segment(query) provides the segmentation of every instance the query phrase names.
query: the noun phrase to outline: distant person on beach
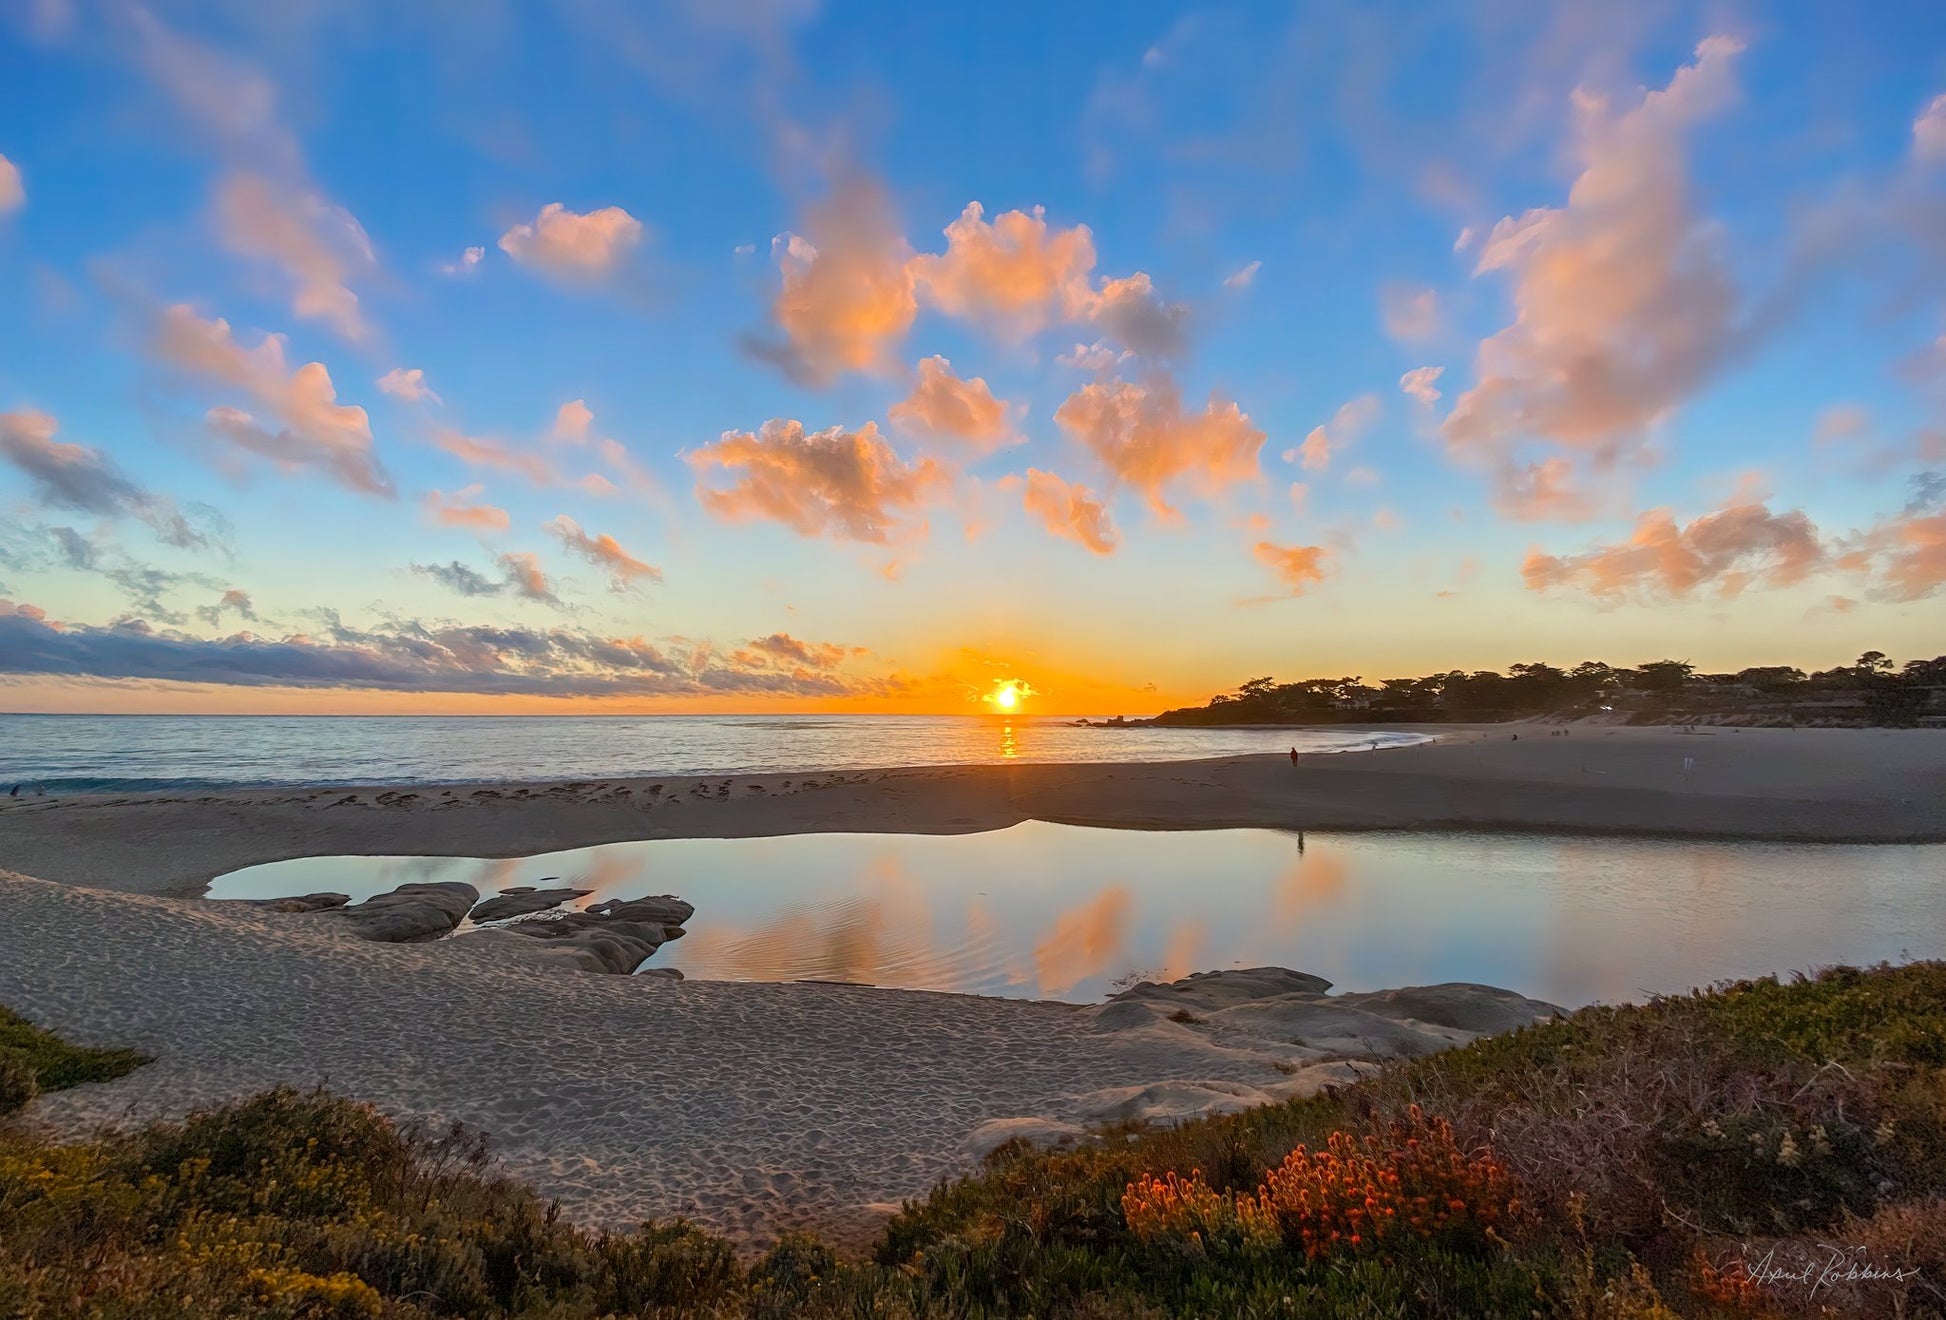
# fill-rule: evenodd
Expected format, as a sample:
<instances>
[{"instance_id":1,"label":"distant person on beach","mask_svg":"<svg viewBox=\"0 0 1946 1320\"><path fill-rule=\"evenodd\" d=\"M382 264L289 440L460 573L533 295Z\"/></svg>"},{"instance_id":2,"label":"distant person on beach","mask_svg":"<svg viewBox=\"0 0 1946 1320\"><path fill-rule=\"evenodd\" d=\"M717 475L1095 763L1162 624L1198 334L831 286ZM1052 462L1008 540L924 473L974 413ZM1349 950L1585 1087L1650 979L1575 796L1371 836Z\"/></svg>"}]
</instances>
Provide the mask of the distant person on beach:
<instances>
[{"instance_id":1,"label":"distant person on beach","mask_svg":"<svg viewBox=\"0 0 1946 1320\"><path fill-rule=\"evenodd\" d=\"M1294 745L1290 750L1290 761L1295 768L1299 763L1299 754Z\"/></svg>"}]
</instances>

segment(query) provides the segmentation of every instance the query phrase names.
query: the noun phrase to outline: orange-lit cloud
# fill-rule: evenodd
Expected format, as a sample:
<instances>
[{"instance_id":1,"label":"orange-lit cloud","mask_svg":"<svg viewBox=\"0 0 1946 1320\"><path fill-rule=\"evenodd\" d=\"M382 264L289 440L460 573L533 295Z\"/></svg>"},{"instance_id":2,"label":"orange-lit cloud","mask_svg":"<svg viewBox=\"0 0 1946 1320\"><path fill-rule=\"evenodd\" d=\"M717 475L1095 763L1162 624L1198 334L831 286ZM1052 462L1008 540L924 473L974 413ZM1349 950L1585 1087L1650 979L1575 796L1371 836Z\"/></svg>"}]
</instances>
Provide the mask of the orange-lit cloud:
<instances>
[{"instance_id":1,"label":"orange-lit cloud","mask_svg":"<svg viewBox=\"0 0 1946 1320\"><path fill-rule=\"evenodd\" d=\"M1313 428L1294 452L1285 454L1286 461L1298 460L1306 471L1322 471L1327 470L1333 457L1349 446L1370 427L1382 410L1376 395L1367 394L1355 398L1340 406L1329 422Z\"/></svg>"},{"instance_id":2,"label":"orange-lit cloud","mask_svg":"<svg viewBox=\"0 0 1946 1320\"><path fill-rule=\"evenodd\" d=\"M644 226L624 209L612 205L585 214L577 213L557 202L544 205L533 222L512 225L498 240L498 247L516 261L559 279L586 280L596 278L615 268L642 237Z\"/></svg>"},{"instance_id":3,"label":"orange-lit cloud","mask_svg":"<svg viewBox=\"0 0 1946 1320\"><path fill-rule=\"evenodd\" d=\"M1915 120L1912 127L1912 149L1914 157L1923 162L1946 161L1946 92L1934 97Z\"/></svg>"},{"instance_id":4,"label":"orange-lit cloud","mask_svg":"<svg viewBox=\"0 0 1946 1320\"><path fill-rule=\"evenodd\" d=\"M1139 355L1153 359L1172 358L1182 353L1188 344L1188 308L1163 299L1146 273L1137 272L1129 277L1105 280L1093 302L1088 315L1110 338Z\"/></svg>"},{"instance_id":5,"label":"orange-lit cloud","mask_svg":"<svg viewBox=\"0 0 1946 1320\"><path fill-rule=\"evenodd\" d=\"M582 399L575 399L561 405L557 411L556 416L549 433L550 439L568 443L584 443L589 439L594 418L592 411Z\"/></svg>"},{"instance_id":6,"label":"orange-lit cloud","mask_svg":"<svg viewBox=\"0 0 1946 1320\"><path fill-rule=\"evenodd\" d=\"M661 583L663 574L660 569L631 555L610 534L590 535L573 519L563 513L545 524L543 529L558 537L567 550L582 557L608 574L612 590L624 591L644 583Z\"/></svg>"},{"instance_id":7,"label":"orange-lit cloud","mask_svg":"<svg viewBox=\"0 0 1946 1320\"><path fill-rule=\"evenodd\" d=\"M1042 208L1036 207L1031 214L1017 210L1002 213L989 223L979 202L974 201L944 231L948 244L944 254L913 257L908 273L928 303L948 314L976 321L1012 338L1027 338L1052 322L1086 316L1097 299L1089 283L1096 256L1090 231L1084 224L1050 233Z\"/></svg>"},{"instance_id":8,"label":"orange-lit cloud","mask_svg":"<svg viewBox=\"0 0 1946 1320\"><path fill-rule=\"evenodd\" d=\"M1040 520L1051 534L1075 541L1100 555L1112 554L1118 542L1118 536L1105 505L1085 487L1067 482L1054 474L1030 467L1026 476L1023 499L1025 509Z\"/></svg>"},{"instance_id":9,"label":"orange-lit cloud","mask_svg":"<svg viewBox=\"0 0 1946 1320\"><path fill-rule=\"evenodd\" d=\"M1568 459L1556 456L1524 465L1510 465L1501 471L1495 493L1495 506L1502 515L1517 521L1581 521L1594 516L1598 503L1578 485L1576 465Z\"/></svg>"},{"instance_id":10,"label":"orange-lit cloud","mask_svg":"<svg viewBox=\"0 0 1946 1320\"><path fill-rule=\"evenodd\" d=\"M1291 596L1304 595L1310 588L1323 582L1329 574L1331 553L1326 547L1318 545L1280 546L1268 541L1259 541L1252 549L1257 560L1271 570Z\"/></svg>"},{"instance_id":11,"label":"orange-lit cloud","mask_svg":"<svg viewBox=\"0 0 1946 1320\"><path fill-rule=\"evenodd\" d=\"M826 383L844 372L888 373L896 368L896 349L916 316L917 305L907 246L881 187L868 180L854 178L841 182L806 218L806 235L787 234L778 241L782 286L772 305L773 318L788 342L778 347L756 346L758 352L812 383Z\"/></svg>"},{"instance_id":12,"label":"orange-lit cloud","mask_svg":"<svg viewBox=\"0 0 1946 1320\"><path fill-rule=\"evenodd\" d=\"M862 653L863 648L852 648L832 643L813 643L800 640L786 633L781 632L747 642L738 653L744 657L744 662L758 667L782 662L819 670L834 668L855 653Z\"/></svg>"},{"instance_id":13,"label":"orange-lit cloud","mask_svg":"<svg viewBox=\"0 0 1946 1320\"><path fill-rule=\"evenodd\" d=\"M1180 481L1199 493L1214 494L1233 484L1260 477L1259 453L1266 437L1234 403L1212 398L1201 412L1185 413L1174 380L1157 374L1144 386L1120 380L1091 382L1067 398L1056 411L1056 422L1094 454L1115 481L1139 492L1155 513L1166 518L1177 514L1166 498L1171 488Z\"/></svg>"},{"instance_id":14,"label":"orange-lit cloud","mask_svg":"<svg viewBox=\"0 0 1946 1320\"><path fill-rule=\"evenodd\" d=\"M449 496L437 488L428 492L422 503L427 514L438 525L466 528L483 533L495 533L507 531L511 521L506 510L489 504L476 502L485 489L474 483Z\"/></svg>"},{"instance_id":15,"label":"orange-lit cloud","mask_svg":"<svg viewBox=\"0 0 1946 1320\"><path fill-rule=\"evenodd\" d=\"M375 457L368 416L362 407L338 404L331 377L322 363L312 362L291 371L285 364L283 336L268 334L256 348L245 350L233 337L229 323L223 319L203 320L185 305L167 307L157 326L152 347L162 361L242 392L268 411L281 429L274 431L243 410L228 405L211 409L206 418L211 434L288 469L317 468L351 489L390 497L392 483Z\"/></svg>"},{"instance_id":16,"label":"orange-lit cloud","mask_svg":"<svg viewBox=\"0 0 1946 1320\"><path fill-rule=\"evenodd\" d=\"M22 175L18 167L4 155L0 155L0 215L6 215L20 210L26 205L27 196Z\"/></svg>"},{"instance_id":17,"label":"orange-lit cloud","mask_svg":"<svg viewBox=\"0 0 1946 1320\"><path fill-rule=\"evenodd\" d=\"M923 511L929 498L950 484L950 471L930 458L908 464L899 457L871 422L851 432L837 426L809 434L796 420L771 419L757 432L727 432L719 441L687 455L699 476L698 498L709 512L726 519L769 518L807 536L831 535L880 545L925 532ZM712 471L721 471L733 479L726 489L706 485Z\"/></svg>"},{"instance_id":18,"label":"orange-lit cloud","mask_svg":"<svg viewBox=\"0 0 1946 1320\"><path fill-rule=\"evenodd\" d=\"M948 438L966 441L981 454L1017 441L1009 426L1007 405L995 397L984 378L961 379L952 373L949 359L937 355L920 360L917 380L909 396L888 408L890 422L908 433L934 439Z\"/></svg>"},{"instance_id":19,"label":"orange-lit cloud","mask_svg":"<svg viewBox=\"0 0 1946 1320\"><path fill-rule=\"evenodd\" d=\"M1914 508L1899 516L1883 521L1848 546L1837 562L1848 571L1870 573L1875 577L1878 595L1891 600L1912 601L1927 598L1946 585L1946 508Z\"/></svg>"},{"instance_id":20,"label":"orange-lit cloud","mask_svg":"<svg viewBox=\"0 0 1946 1320\"><path fill-rule=\"evenodd\" d=\"M439 395L426 384L423 369L393 368L376 382L381 392L411 402L442 402Z\"/></svg>"},{"instance_id":21,"label":"orange-lit cloud","mask_svg":"<svg viewBox=\"0 0 1946 1320\"><path fill-rule=\"evenodd\" d=\"M1689 596L1701 587L1714 586L1721 597L1734 597L1752 583L1775 587L1794 585L1825 564L1828 556L1814 525L1801 509L1775 514L1761 501L1741 497L1724 507L1680 525L1666 508L1643 513L1627 541L1563 557L1532 550L1522 564L1522 577L1531 591L1573 587L1603 600L1673 598Z\"/></svg>"},{"instance_id":22,"label":"orange-lit cloud","mask_svg":"<svg viewBox=\"0 0 1946 1320\"><path fill-rule=\"evenodd\" d=\"M1637 442L1644 429L1689 397L1730 359L1743 342L1739 296L1714 226L1691 211L1683 142L1693 125L1726 107L1737 93L1731 66L1743 46L1734 39L1715 35L1697 45L1694 62L1619 116L1599 96L1577 93L1580 172L1563 207L1539 208L1499 221L1482 248L1478 272L1506 271L1512 278L1515 320L1479 345L1477 383L1459 397L1442 430L1455 456L1494 463L1523 440L1536 439L1602 464Z\"/></svg>"},{"instance_id":23,"label":"orange-lit cloud","mask_svg":"<svg viewBox=\"0 0 1946 1320\"><path fill-rule=\"evenodd\" d=\"M281 267L294 285L293 311L299 318L322 321L348 340L363 340L370 332L361 314L357 295L347 286L351 273L371 269L376 262L366 233L350 213L297 186L278 184L256 172L240 171L229 175L217 189L216 205L222 240L233 252L267 261Z\"/></svg>"},{"instance_id":24,"label":"orange-lit cloud","mask_svg":"<svg viewBox=\"0 0 1946 1320\"><path fill-rule=\"evenodd\" d=\"M1409 370L1400 377L1399 383L1401 391L1428 409L1438 402L1442 395L1436 384L1443 372L1443 366L1424 366Z\"/></svg>"},{"instance_id":25,"label":"orange-lit cloud","mask_svg":"<svg viewBox=\"0 0 1946 1320\"><path fill-rule=\"evenodd\" d=\"M1440 331L1441 316L1437 292L1430 288L1411 289L1390 284L1381 291L1380 301L1383 324L1388 335L1399 341L1414 342L1431 338Z\"/></svg>"}]
</instances>

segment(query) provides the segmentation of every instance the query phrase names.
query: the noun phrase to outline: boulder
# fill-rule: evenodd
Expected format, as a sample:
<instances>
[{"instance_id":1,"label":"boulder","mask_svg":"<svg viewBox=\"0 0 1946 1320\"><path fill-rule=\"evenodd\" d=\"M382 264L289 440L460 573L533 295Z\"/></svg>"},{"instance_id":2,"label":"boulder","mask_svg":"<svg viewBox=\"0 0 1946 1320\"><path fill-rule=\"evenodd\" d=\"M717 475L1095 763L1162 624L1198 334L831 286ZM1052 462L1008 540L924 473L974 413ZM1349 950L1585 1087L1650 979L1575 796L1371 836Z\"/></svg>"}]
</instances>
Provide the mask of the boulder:
<instances>
[{"instance_id":1,"label":"boulder","mask_svg":"<svg viewBox=\"0 0 1946 1320\"><path fill-rule=\"evenodd\" d=\"M1198 1012L1214 1011L1241 1003L1295 993L1323 995L1333 984L1321 977L1275 966L1195 973L1170 983L1141 982L1112 997L1110 1002L1137 1000L1161 1003L1172 1009L1186 1008Z\"/></svg>"},{"instance_id":2,"label":"boulder","mask_svg":"<svg viewBox=\"0 0 1946 1320\"><path fill-rule=\"evenodd\" d=\"M593 891L569 888L543 889L531 886L517 886L505 890L496 896L479 903L469 915L474 922L496 921L548 910L570 900L584 896Z\"/></svg>"},{"instance_id":3,"label":"boulder","mask_svg":"<svg viewBox=\"0 0 1946 1320\"><path fill-rule=\"evenodd\" d=\"M328 908L308 913L312 920L337 923L355 937L376 942L412 943L433 940L450 933L476 904L479 894L472 886L460 882L411 883L353 906Z\"/></svg>"},{"instance_id":4,"label":"boulder","mask_svg":"<svg viewBox=\"0 0 1946 1320\"><path fill-rule=\"evenodd\" d=\"M282 914L299 914L346 906L349 902L349 895L329 892L321 892L298 896L252 900L237 900L244 904L270 912Z\"/></svg>"},{"instance_id":5,"label":"boulder","mask_svg":"<svg viewBox=\"0 0 1946 1320\"><path fill-rule=\"evenodd\" d=\"M694 914L694 906L671 894L641 898L609 900L592 905L585 910L588 914L600 917L645 922L670 927L682 927Z\"/></svg>"},{"instance_id":6,"label":"boulder","mask_svg":"<svg viewBox=\"0 0 1946 1320\"><path fill-rule=\"evenodd\" d=\"M612 974L631 974L663 944L684 935L681 923L694 914L692 905L667 895L631 900L608 900L584 911L542 916L495 927L491 930L460 937L473 942L491 935L525 961L569 969ZM524 947L506 943L516 938L525 942Z\"/></svg>"}]
</instances>

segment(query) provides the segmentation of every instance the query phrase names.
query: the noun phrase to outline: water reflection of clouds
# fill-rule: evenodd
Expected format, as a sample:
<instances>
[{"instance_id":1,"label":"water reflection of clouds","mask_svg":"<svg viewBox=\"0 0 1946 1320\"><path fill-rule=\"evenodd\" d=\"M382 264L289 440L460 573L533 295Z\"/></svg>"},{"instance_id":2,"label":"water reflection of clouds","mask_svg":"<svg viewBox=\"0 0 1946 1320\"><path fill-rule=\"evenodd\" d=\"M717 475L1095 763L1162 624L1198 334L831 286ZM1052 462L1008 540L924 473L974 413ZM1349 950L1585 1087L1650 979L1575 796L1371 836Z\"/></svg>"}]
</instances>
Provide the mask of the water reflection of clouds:
<instances>
[{"instance_id":1,"label":"water reflection of clouds","mask_svg":"<svg viewBox=\"0 0 1946 1320\"><path fill-rule=\"evenodd\" d=\"M672 892L697 906L688 934L652 960L704 979L828 979L945 990L1096 1000L1129 971L1168 976L1235 965L1282 965L1317 973L1350 990L1442 981L1483 981L1567 1004L1687 989L1719 978L1939 951L1937 931L1946 930L1946 847L1768 845L1443 834L1311 835L1301 856L1294 836L1276 831L1134 832L1027 823L1004 830L963 836L827 835L615 844L524 859L324 858L269 864L217 879L211 897L268 897L334 889L360 900L403 883L462 879L486 893L545 880L597 891L588 900Z\"/></svg>"}]
</instances>

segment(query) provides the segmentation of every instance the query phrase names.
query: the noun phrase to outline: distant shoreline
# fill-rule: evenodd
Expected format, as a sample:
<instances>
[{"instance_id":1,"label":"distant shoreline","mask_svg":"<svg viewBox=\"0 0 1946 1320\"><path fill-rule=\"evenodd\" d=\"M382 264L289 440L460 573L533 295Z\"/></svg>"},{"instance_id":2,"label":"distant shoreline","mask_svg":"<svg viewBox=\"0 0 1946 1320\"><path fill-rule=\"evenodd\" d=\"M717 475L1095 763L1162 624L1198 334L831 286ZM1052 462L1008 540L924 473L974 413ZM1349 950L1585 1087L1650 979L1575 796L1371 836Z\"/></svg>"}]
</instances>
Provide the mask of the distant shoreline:
<instances>
[{"instance_id":1,"label":"distant shoreline","mask_svg":"<svg viewBox=\"0 0 1946 1320\"><path fill-rule=\"evenodd\" d=\"M305 856L398 855L510 857L643 839L761 837L820 832L956 834L998 829L1027 820L1121 829L1492 830L1798 842L1921 843L1946 841L1946 740L1915 730L1742 730L1691 735L1664 728L1578 728L1565 736L1530 726L1442 726L1438 739L1377 755L1353 752L1302 757L1296 767L1277 754L1159 762L1037 762L784 774L687 776L553 782L286 788L0 800L0 867L65 883L153 894L198 896L212 877L244 866Z\"/></svg>"}]
</instances>

